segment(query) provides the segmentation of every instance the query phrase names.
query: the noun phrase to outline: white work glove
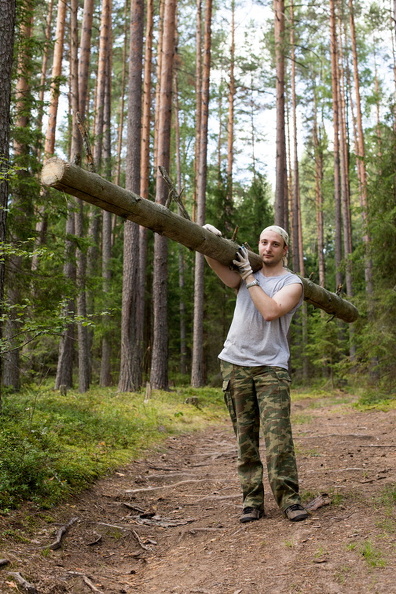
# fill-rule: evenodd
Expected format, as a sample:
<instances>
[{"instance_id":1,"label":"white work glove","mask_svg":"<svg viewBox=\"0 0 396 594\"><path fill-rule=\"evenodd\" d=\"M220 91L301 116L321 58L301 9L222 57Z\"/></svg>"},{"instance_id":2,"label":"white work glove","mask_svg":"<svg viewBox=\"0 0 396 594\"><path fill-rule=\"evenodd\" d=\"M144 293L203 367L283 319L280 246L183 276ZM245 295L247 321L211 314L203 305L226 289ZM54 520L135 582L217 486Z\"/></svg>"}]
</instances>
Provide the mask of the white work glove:
<instances>
[{"instance_id":1,"label":"white work glove","mask_svg":"<svg viewBox=\"0 0 396 594\"><path fill-rule=\"evenodd\" d=\"M241 246L236 253L236 260L233 260L233 264L237 267L242 279L245 280L249 275L253 274L253 272L249 261L247 249L243 246Z\"/></svg>"},{"instance_id":2,"label":"white work glove","mask_svg":"<svg viewBox=\"0 0 396 594\"><path fill-rule=\"evenodd\" d=\"M206 224L202 226L204 227L203 228L207 230L216 235L221 237L222 235L221 231L217 229L217 228L210 224Z\"/></svg>"}]
</instances>

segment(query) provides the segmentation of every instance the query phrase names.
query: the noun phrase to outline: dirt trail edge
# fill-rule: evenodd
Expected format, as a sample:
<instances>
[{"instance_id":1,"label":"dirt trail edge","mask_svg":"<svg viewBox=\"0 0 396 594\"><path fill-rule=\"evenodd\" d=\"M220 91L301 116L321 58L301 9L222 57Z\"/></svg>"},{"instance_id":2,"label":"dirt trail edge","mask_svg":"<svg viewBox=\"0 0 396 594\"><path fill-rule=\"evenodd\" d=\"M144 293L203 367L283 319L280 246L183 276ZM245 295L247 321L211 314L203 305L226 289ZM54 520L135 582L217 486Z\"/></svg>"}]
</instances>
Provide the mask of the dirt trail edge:
<instances>
[{"instance_id":1,"label":"dirt trail edge","mask_svg":"<svg viewBox=\"0 0 396 594\"><path fill-rule=\"evenodd\" d=\"M25 509L0 519L0 532L4 535L0 551L0 593L21 591L41 594L132 593L223 594L354 593L396 593L395 463L396 459L395 410L359 412L351 408L352 396L341 395L338 399L293 403L294 433L302 493L308 502L321 495L322 506L312 512L308 521L297 523L287 522L277 508L266 481L266 518L243 526L238 520L241 508L240 494L235 468L236 461L234 438L229 423L197 433L169 438L160 448L98 483L78 498L47 512ZM4 540L6 529L11 536Z\"/></svg>"}]
</instances>

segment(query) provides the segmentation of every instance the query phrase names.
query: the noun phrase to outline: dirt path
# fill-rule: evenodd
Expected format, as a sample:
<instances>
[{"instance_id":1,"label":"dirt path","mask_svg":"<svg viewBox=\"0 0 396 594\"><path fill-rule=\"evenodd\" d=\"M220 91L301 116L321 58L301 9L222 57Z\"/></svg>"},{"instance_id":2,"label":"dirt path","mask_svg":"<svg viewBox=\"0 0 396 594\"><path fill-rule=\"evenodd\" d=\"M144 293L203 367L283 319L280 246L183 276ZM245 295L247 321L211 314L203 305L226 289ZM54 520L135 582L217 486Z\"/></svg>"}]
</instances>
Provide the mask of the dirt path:
<instances>
[{"instance_id":1,"label":"dirt path","mask_svg":"<svg viewBox=\"0 0 396 594\"><path fill-rule=\"evenodd\" d=\"M303 593L396 593L396 526L395 522L396 412L358 412L345 403L346 397L337 401L301 401L293 405L294 430L302 493L310 500L321 494L327 493L332 502L312 512L310 520L294 524L284 519L277 508L266 484L266 517L256 523L239 524L240 496L236 475L234 439L228 424L197 434L171 438L157 451L100 482L78 499L50 511L28 516L29 509L0 520L0 532L14 531L0 546L0 557L12 562L0 569L0 593L16 592L16 577L9 572L18 572L40 594L75 593L142 593L274 594ZM61 547L51 551L48 546L55 541L57 529L74 521L62 539Z\"/></svg>"}]
</instances>

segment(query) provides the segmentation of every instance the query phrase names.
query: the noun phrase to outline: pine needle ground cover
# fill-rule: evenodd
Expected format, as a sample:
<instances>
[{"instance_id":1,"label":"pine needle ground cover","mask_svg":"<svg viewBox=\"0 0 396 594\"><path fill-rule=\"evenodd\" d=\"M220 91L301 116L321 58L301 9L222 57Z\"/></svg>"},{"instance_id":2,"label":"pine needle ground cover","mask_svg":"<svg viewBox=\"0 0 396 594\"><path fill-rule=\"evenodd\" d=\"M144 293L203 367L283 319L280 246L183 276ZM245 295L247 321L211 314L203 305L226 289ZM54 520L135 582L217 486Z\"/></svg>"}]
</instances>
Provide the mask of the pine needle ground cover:
<instances>
[{"instance_id":1,"label":"pine needle ground cover","mask_svg":"<svg viewBox=\"0 0 396 594\"><path fill-rule=\"evenodd\" d=\"M222 422L226 417L221 390L212 388L199 389L181 388L169 392L155 391L146 403L144 393L118 393L115 388L95 389L83 394L71 390L65 396L48 388L33 387L23 393L3 397L0 418L0 511L16 507L24 501L32 501L43 507L54 505L64 498L80 491L105 474L139 456L145 448L159 444L170 434L199 430L211 424ZM185 403L187 398L196 404Z\"/></svg>"}]
</instances>

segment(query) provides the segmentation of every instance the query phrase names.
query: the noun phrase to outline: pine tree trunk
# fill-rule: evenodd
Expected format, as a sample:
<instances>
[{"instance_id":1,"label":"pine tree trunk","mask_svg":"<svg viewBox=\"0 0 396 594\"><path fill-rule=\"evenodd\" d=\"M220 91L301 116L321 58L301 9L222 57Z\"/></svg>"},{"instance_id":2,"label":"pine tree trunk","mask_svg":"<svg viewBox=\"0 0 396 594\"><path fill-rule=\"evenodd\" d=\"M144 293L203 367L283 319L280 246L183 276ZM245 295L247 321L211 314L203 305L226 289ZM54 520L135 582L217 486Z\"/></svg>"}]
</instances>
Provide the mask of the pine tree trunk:
<instances>
[{"instance_id":1,"label":"pine tree trunk","mask_svg":"<svg viewBox=\"0 0 396 594\"><path fill-rule=\"evenodd\" d=\"M143 89L142 116L141 163L140 188L140 194L144 199L149 199L150 161L150 148L152 113L151 88L153 43L154 27L154 0L147 0L146 11L146 26L144 56ZM150 334L149 324L146 323L146 318L151 314L146 312L146 304L145 297L148 280L147 275L148 245L148 232L147 228L143 226L139 226L139 277L138 281L140 289L138 297L137 312L137 338L138 344L142 345L142 355L144 360L144 353L150 340L145 336ZM142 373L146 373L146 369L142 366ZM143 382L147 377L143 377Z\"/></svg>"},{"instance_id":2,"label":"pine tree trunk","mask_svg":"<svg viewBox=\"0 0 396 594\"><path fill-rule=\"evenodd\" d=\"M81 36L79 62L79 89L78 93L79 97L79 110L81 118L84 119L86 115L88 100L88 88L90 68L91 47L94 0L84 0L84 6Z\"/></svg>"},{"instance_id":3,"label":"pine tree trunk","mask_svg":"<svg viewBox=\"0 0 396 594\"><path fill-rule=\"evenodd\" d=\"M16 4L14 0L8 0L2 3L2 9L0 13L0 95L1 99L0 110L0 154L2 157L0 164L0 174L7 173L9 166L10 113L11 97L11 88L14 42L14 30L15 22ZM7 175L0 175L0 243L6 242L7 217L8 195L9 192ZM5 265L2 259L0 262L0 320L3 313L3 305L5 282ZM3 359L0 353L0 409L1 407L1 391L3 367ZM0 323L0 341L3 337L3 326L1 320Z\"/></svg>"},{"instance_id":4,"label":"pine tree trunk","mask_svg":"<svg viewBox=\"0 0 396 594\"><path fill-rule=\"evenodd\" d=\"M67 3L59 0L58 7L56 28L52 72L52 80L50 92L50 103L48 109L48 122L46 135L44 152L47 157L54 154L56 125L57 119L61 77L62 69L63 47L64 39Z\"/></svg>"},{"instance_id":5,"label":"pine tree trunk","mask_svg":"<svg viewBox=\"0 0 396 594\"><path fill-rule=\"evenodd\" d=\"M225 230L229 233L233 232L232 224L233 198L233 173L234 151L234 108L236 88L235 77L235 0L231 0L231 35L230 56L229 79L228 106L227 139L227 178L226 191L225 214Z\"/></svg>"},{"instance_id":6,"label":"pine tree trunk","mask_svg":"<svg viewBox=\"0 0 396 594\"><path fill-rule=\"evenodd\" d=\"M108 300L108 296L111 286L111 272L112 238L113 216L110 212L103 211L102 216L102 281L104 305L106 309L109 305ZM103 161L105 175L107 179L111 179L112 170L111 163L111 74L111 57L109 52L108 57L105 98L104 111ZM108 327L110 320L108 316L104 316L103 321L105 327L102 339L101 351L102 353L100 364L100 385L104 387L112 385L111 366L111 357L112 351L111 338L111 334Z\"/></svg>"},{"instance_id":7,"label":"pine tree trunk","mask_svg":"<svg viewBox=\"0 0 396 594\"><path fill-rule=\"evenodd\" d=\"M88 312L87 305L86 280L87 258L85 250L78 241L76 252L76 286L77 290L76 309L79 320L77 324L78 348L78 385L80 393L84 393L89 389L91 377L90 345L88 328L84 322ZM73 158L81 158L82 141L77 124L76 113L79 108L79 84L78 37L78 0L72 0L70 4L71 15L70 40L71 86L72 128L72 141L71 152ZM84 238L84 203L78 199L75 214L75 233L77 237Z\"/></svg>"},{"instance_id":8,"label":"pine tree trunk","mask_svg":"<svg viewBox=\"0 0 396 594\"><path fill-rule=\"evenodd\" d=\"M342 232L341 199L340 156L340 144L339 140L340 128L339 99L338 53L337 49L338 45L336 27L336 23L335 0L330 0L330 30L331 52L332 90L333 118L334 142L334 196L335 218L335 254L336 276L336 283L337 287L342 286L343 282L343 278L341 270L342 256Z\"/></svg>"},{"instance_id":9,"label":"pine tree trunk","mask_svg":"<svg viewBox=\"0 0 396 594\"><path fill-rule=\"evenodd\" d=\"M121 360L118 390L125 392L139 390L142 384L142 344L138 342L138 320L137 316L140 291L139 281L139 228L137 224L126 220L124 227L123 278L122 304L121 341ZM144 5L143 0L133 0L131 7L130 54L128 112L128 129L126 167L126 186L129 191L140 192L141 142L142 101L142 66L144 18Z\"/></svg>"},{"instance_id":10,"label":"pine tree trunk","mask_svg":"<svg viewBox=\"0 0 396 594\"><path fill-rule=\"evenodd\" d=\"M360 81L358 65L358 59L356 37L353 0L349 0L351 41L352 48L354 85L355 89L356 111L356 126L357 130L356 143L357 170L359 185L359 192L364 231L363 238L365 249L365 271L366 291L370 301L371 301L373 293L373 265L370 253L370 249L371 239L369 230L368 211L367 188L367 177L365 161L365 144L362 117L362 112L360 88Z\"/></svg>"},{"instance_id":11,"label":"pine tree trunk","mask_svg":"<svg viewBox=\"0 0 396 594\"><path fill-rule=\"evenodd\" d=\"M75 333L75 326L74 322L67 323L62 335L59 346L57 369L55 384L55 389L60 389L60 385L68 388L73 388L73 371L74 355ZM75 251L74 242L71 238L75 235L75 226L74 217L75 201L68 201L68 212L65 233L66 237L65 242L65 261L63 269L64 277L70 281L73 286L76 282ZM67 318L75 316L75 299L67 295L63 309L63 315Z\"/></svg>"},{"instance_id":12,"label":"pine tree trunk","mask_svg":"<svg viewBox=\"0 0 396 594\"><path fill-rule=\"evenodd\" d=\"M295 40L294 31L295 25L293 0L290 5L290 9L291 31L290 35L291 55L291 97L293 152L293 175L292 198L292 247L293 271L304 275L304 267L302 241L301 209L299 171L298 150L297 123L297 106L296 83L295 50Z\"/></svg>"},{"instance_id":13,"label":"pine tree trunk","mask_svg":"<svg viewBox=\"0 0 396 594\"><path fill-rule=\"evenodd\" d=\"M166 237L156 234L154 240L153 300L153 332L152 355L150 382L153 388L162 389L168 389L168 334L167 311L168 246ZM170 150L172 103L172 88L175 47L175 34L176 0L164 0L164 16L162 46L162 53L159 94L158 115L157 164L169 172L170 158ZM167 197L167 187L157 168L156 185L156 203L164 205Z\"/></svg>"},{"instance_id":14,"label":"pine tree trunk","mask_svg":"<svg viewBox=\"0 0 396 594\"><path fill-rule=\"evenodd\" d=\"M197 196L197 213L196 222L200 225L205 224L206 196L207 164L208 123L209 115L209 86L210 80L211 46L212 0L206 0L204 35L201 107L201 125L198 173ZM202 254L197 252L195 256L194 283L194 308L193 331L193 343L191 381L192 387L199 387L205 385L205 376L203 342L204 288L204 275L205 263Z\"/></svg>"},{"instance_id":15,"label":"pine tree trunk","mask_svg":"<svg viewBox=\"0 0 396 594\"><path fill-rule=\"evenodd\" d=\"M32 1L25 5L25 20L20 24L20 35L23 42L18 56L16 89L15 94L16 107L15 111L14 160L20 167L26 168L18 172L17 181L14 186L11 201L13 213L11 235L10 242L17 246L28 239L33 222L33 199L29 186L29 180L30 176L28 158L30 148L24 139L23 133L30 125L31 97L30 81L32 68L30 53L27 48L31 42L33 22L33 10ZM4 358L3 384L16 391L20 390L20 355L18 341L13 338L19 336L22 319L12 313L21 302L25 265L21 256L13 255L7 259L7 267L13 277L6 280L7 286L5 298L8 304L12 309L7 319L5 331L5 337L10 347Z\"/></svg>"},{"instance_id":16,"label":"pine tree trunk","mask_svg":"<svg viewBox=\"0 0 396 594\"><path fill-rule=\"evenodd\" d=\"M194 178L194 187L193 206L192 219L196 220L198 181L199 157L201 146L201 137L202 99L202 0L196 0L196 23L195 72L195 98L196 102L195 125L195 143Z\"/></svg>"},{"instance_id":17,"label":"pine tree trunk","mask_svg":"<svg viewBox=\"0 0 396 594\"><path fill-rule=\"evenodd\" d=\"M274 6L275 18L274 22L275 42L276 84L276 177L275 200L275 224L287 229L288 225L288 202L287 179L286 143L285 128L285 56L284 41L285 19L285 11L284 0L274 0Z\"/></svg>"},{"instance_id":18,"label":"pine tree trunk","mask_svg":"<svg viewBox=\"0 0 396 594\"><path fill-rule=\"evenodd\" d=\"M325 285L325 269L324 246L324 232L323 209L323 193L322 189L323 175L323 152L318 130L317 100L315 92L314 105L314 113L313 136L315 160L315 205L316 217L317 239L318 268L319 280L319 285L324 288Z\"/></svg>"},{"instance_id":19,"label":"pine tree trunk","mask_svg":"<svg viewBox=\"0 0 396 594\"><path fill-rule=\"evenodd\" d=\"M119 114L118 118L117 137L117 148L115 158L116 162L114 180L116 184L120 186L123 143L123 138L125 115L125 103L127 72L127 60L128 38L128 9L129 1L125 0L124 11L123 45L122 60L123 67L122 72L120 99L118 112Z\"/></svg>"},{"instance_id":20,"label":"pine tree trunk","mask_svg":"<svg viewBox=\"0 0 396 594\"><path fill-rule=\"evenodd\" d=\"M179 358L179 368L181 374L187 374L187 344L186 339L187 335L186 322L186 303L184 291L185 287L185 255L181 246L178 246L178 271L180 295L179 298L179 315L180 313L179 326L180 331L179 334L180 341ZM175 118L174 116L175 130L176 160L177 186L177 190L179 197L181 197L182 189L181 152L181 142L179 116L179 105L178 98L179 94L177 72L176 70L174 76ZM177 212L182 216L180 205Z\"/></svg>"}]
</instances>

